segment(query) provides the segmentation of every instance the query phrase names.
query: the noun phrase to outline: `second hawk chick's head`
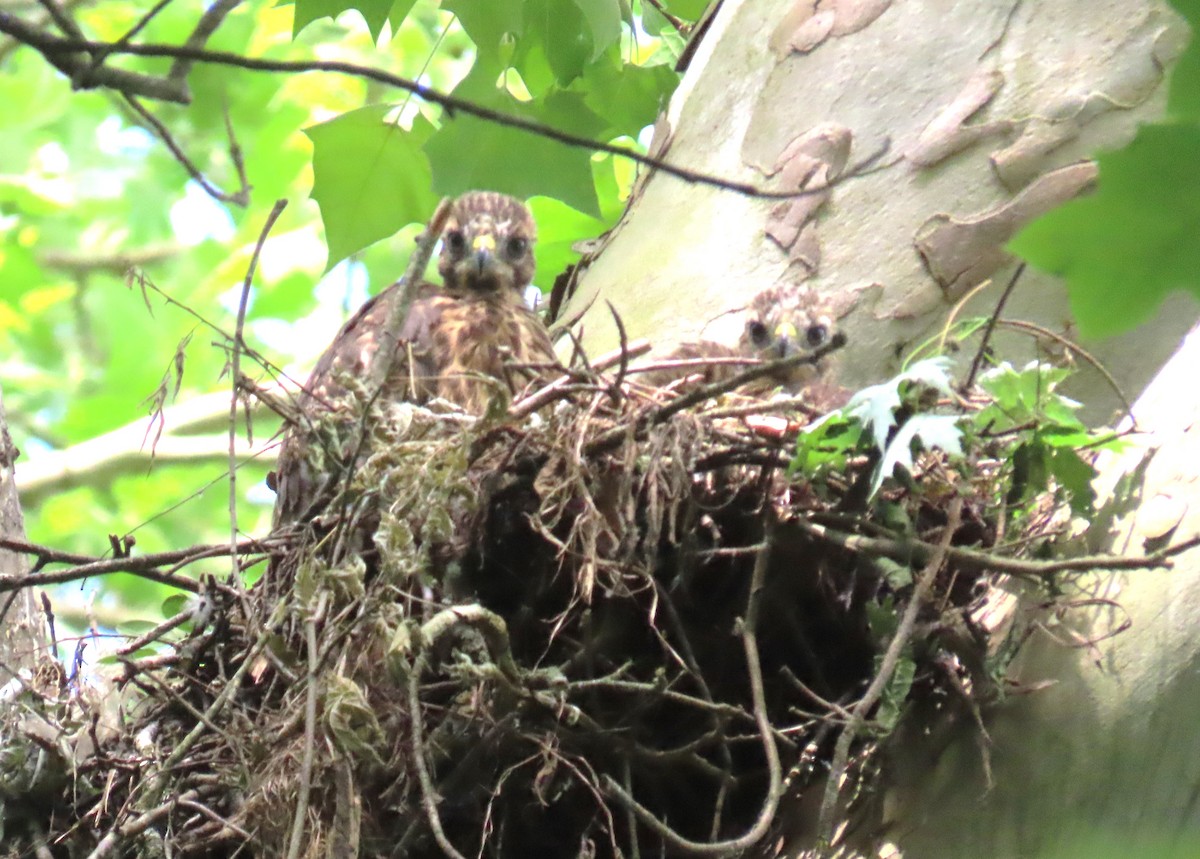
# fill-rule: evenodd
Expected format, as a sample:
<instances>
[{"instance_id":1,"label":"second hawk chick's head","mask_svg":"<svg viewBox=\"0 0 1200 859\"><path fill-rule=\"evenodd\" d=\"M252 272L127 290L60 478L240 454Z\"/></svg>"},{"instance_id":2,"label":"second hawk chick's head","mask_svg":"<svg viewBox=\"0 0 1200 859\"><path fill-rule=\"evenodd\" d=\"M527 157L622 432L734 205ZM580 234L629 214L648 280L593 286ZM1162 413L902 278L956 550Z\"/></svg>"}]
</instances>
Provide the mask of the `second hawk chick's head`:
<instances>
[{"instance_id":1,"label":"second hawk chick's head","mask_svg":"<svg viewBox=\"0 0 1200 859\"><path fill-rule=\"evenodd\" d=\"M835 331L834 316L816 291L810 288L778 286L757 294L747 309L745 327L739 342L739 349L743 354L770 361L813 352L831 341ZM822 361L815 365L798 365L785 371L787 378L779 381L796 383L806 381L818 375L825 369Z\"/></svg>"},{"instance_id":2,"label":"second hawk chick's head","mask_svg":"<svg viewBox=\"0 0 1200 859\"><path fill-rule=\"evenodd\" d=\"M442 237L442 246L438 267L446 288L480 294L505 293L511 289L519 295L532 281L535 267L533 248L536 239L536 225L528 208L519 200L499 193L475 191L464 194L454 201Z\"/></svg>"}]
</instances>

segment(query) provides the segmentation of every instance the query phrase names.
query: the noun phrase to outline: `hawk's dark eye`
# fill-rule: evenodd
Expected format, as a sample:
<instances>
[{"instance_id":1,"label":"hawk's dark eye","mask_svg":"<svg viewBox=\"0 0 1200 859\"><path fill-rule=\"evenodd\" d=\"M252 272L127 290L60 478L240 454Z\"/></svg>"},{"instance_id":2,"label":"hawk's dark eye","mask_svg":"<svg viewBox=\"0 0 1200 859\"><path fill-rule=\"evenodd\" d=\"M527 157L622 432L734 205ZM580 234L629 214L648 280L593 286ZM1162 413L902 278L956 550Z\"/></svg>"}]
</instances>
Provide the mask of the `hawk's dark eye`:
<instances>
[{"instance_id":1,"label":"hawk's dark eye","mask_svg":"<svg viewBox=\"0 0 1200 859\"><path fill-rule=\"evenodd\" d=\"M511 237L506 241L505 248L506 255L510 259L518 259L526 253L529 245L528 240L522 237Z\"/></svg>"},{"instance_id":2,"label":"hawk's dark eye","mask_svg":"<svg viewBox=\"0 0 1200 859\"><path fill-rule=\"evenodd\" d=\"M807 328L805 334L808 345L815 348L824 345L829 338L829 330L827 326L823 324L818 323L812 325Z\"/></svg>"},{"instance_id":3,"label":"hawk's dark eye","mask_svg":"<svg viewBox=\"0 0 1200 859\"><path fill-rule=\"evenodd\" d=\"M765 346L769 342L770 336L767 326L758 320L752 320L747 323L747 332L751 341L758 346Z\"/></svg>"},{"instance_id":4,"label":"hawk's dark eye","mask_svg":"<svg viewBox=\"0 0 1200 859\"><path fill-rule=\"evenodd\" d=\"M457 256L465 252L467 244L464 234L458 230L451 230L445 234L445 242L451 253Z\"/></svg>"}]
</instances>

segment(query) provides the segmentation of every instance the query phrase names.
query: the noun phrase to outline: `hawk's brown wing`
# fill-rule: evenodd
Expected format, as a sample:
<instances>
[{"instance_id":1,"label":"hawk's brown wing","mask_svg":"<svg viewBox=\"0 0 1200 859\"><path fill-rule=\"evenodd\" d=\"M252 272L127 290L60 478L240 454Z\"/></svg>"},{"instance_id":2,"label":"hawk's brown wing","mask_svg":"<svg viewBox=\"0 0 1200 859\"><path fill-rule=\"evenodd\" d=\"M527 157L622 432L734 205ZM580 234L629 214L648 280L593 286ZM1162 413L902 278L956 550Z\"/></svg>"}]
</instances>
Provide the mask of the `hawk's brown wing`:
<instances>
[{"instance_id":1,"label":"hawk's brown wing","mask_svg":"<svg viewBox=\"0 0 1200 859\"><path fill-rule=\"evenodd\" d=\"M410 309L397 339L397 352L380 400L425 403L436 395L478 415L484 413L502 387L511 395L545 375L543 367L556 361L547 331L537 314L527 308L515 290L478 295L467 292L447 292L425 284ZM331 411L345 411L348 424L360 420L362 404L349 394L348 382L368 383L369 372L393 303L399 299L399 289L393 285L368 302L346 323L316 365L300 399L300 407L311 425ZM320 493L323 475L315 473L307 450L312 441L311 426L290 429L281 449L276 480L276 523L298 520Z\"/></svg>"},{"instance_id":2,"label":"hawk's brown wing","mask_svg":"<svg viewBox=\"0 0 1200 859\"><path fill-rule=\"evenodd\" d=\"M344 383L347 378L364 379L369 371L393 305L400 297L399 284L394 284L370 299L345 323L316 364L301 395L300 407L309 412L329 407L348 394ZM434 285L426 283L420 285L399 339L428 344L428 333L418 342L414 336L419 331L429 330L430 302L439 291ZM408 350L404 350L397 358L392 375L402 370L407 374L407 368L402 365ZM434 367L421 367L419 375L426 376L432 375ZM415 349L413 354L425 354L427 349Z\"/></svg>"},{"instance_id":3,"label":"hawk's brown wing","mask_svg":"<svg viewBox=\"0 0 1200 859\"><path fill-rule=\"evenodd\" d=\"M394 284L368 300L342 327L316 364L296 403L306 419L304 424L290 428L282 441L275 477L276 501L275 524L298 520L319 493L323 475L314 473L309 457L313 426L329 413L345 409L348 420L354 417L355 404L347 384L351 379L365 383L394 302L400 298L399 284ZM416 376L429 378L434 369L416 358L424 350L414 349L414 365L411 370L406 359L410 350L404 349L397 357L392 369L392 378ZM413 304L408 317L410 321L426 316L428 303L437 289L431 283L418 286L418 297Z\"/></svg>"}]
</instances>

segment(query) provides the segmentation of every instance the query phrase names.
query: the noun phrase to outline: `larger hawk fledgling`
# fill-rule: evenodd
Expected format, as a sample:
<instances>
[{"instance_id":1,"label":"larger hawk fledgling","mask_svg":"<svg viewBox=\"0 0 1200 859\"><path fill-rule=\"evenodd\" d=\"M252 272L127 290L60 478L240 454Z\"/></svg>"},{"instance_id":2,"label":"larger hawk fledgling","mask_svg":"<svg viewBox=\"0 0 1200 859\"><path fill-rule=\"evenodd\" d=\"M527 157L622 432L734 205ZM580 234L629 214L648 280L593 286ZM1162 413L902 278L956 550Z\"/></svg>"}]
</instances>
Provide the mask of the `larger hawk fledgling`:
<instances>
[{"instance_id":1,"label":"larger hawk fledgling","mask_svg":"<svg viewBox=\"0 0 1200 859\"><path fill-rule=\"evenodd\" d=\"M474 414L482 414L498 394L518 392L544 373L534 365L555 364L556 358L547 332L539 316L524 304L524 291L533 279L536 225L526 205L511 197L493 192L468 192L453 202L443 234L438 266L444 286L422 283L398 334L397 352L380 399L423 403L439 396ZM366 380L394 303L400 299L400 285L395 283L367 302L347 321L317 363L300 397L300 409L310 418L318 418L323 409L345 407L348 379ZM294 521L309 505L319 485L306 461L306 428L292 428L282 444L277 477L276 522Z\"/></svg>"},{"instance_id":2,"label":"larger hawk fledgling","mask_svg":"<svg viewBox=\"0 0 1200 859\"><path fill-rule=\"evenodd\" d=\"M745 309L745 325L736 346L703 340L681 343L665 360L706 360L728 358L754 359L765 362L813 352L829 343L835 331L834 313L827 302L812 288L778 285L759 292ZM829 358L821 358L814 362L797 364L775 374L758 379L739 390L749 394L761 394L777 387L796 393L825 378L829 372ZM737 364L713 363L701 366L655 371L644 374L642 379L660 387L698 373L706 384L728 379L748 368Z\"/></svg>"}]
</instances>

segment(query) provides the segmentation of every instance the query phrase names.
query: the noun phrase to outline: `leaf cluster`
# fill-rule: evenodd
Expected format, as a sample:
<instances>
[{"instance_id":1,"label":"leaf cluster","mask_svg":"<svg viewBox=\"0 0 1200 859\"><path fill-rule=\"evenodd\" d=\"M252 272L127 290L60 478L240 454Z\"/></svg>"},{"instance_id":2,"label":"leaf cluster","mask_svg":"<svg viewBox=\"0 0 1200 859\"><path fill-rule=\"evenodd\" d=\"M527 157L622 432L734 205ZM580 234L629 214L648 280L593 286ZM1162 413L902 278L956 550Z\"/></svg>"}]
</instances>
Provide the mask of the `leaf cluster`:
<instances>
[{"instance_id":1,"label":"leaf cluster","mask_svg":"<svg viewBox=\"0 0 1200 859\"><path fill-rule=\"evenodd\" d=\"M970 481L985 475L990 484L988 495L1017 515L1030 503L1050 493L1062 498L1076 515L1086 516L1093 512L1096 496L1090 484L1095 473L1087 452L1120 446L1112 431L1089 429L1078 415L1080 404L1058 391L1071 370L1034 361L1019 370L1005 361L979 375L978 389L969 401L959 396L952 387L950 359L939 357L918 361L891 380L856 392L845 406L819 420L801 433L790 469L818 481L848 471L856 460L870 465L864 480L868 500L911 485L912 474L921 468L921 454L936 454Z\"/></svg>"}]
</instances>

